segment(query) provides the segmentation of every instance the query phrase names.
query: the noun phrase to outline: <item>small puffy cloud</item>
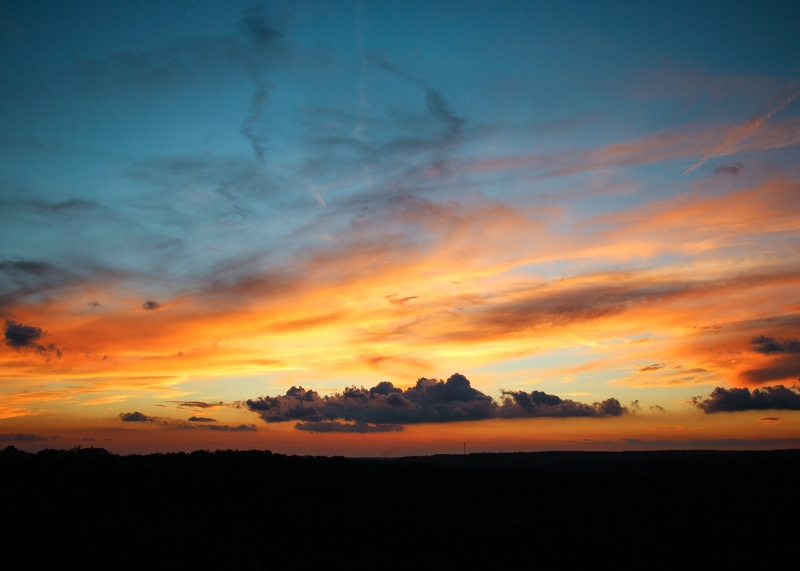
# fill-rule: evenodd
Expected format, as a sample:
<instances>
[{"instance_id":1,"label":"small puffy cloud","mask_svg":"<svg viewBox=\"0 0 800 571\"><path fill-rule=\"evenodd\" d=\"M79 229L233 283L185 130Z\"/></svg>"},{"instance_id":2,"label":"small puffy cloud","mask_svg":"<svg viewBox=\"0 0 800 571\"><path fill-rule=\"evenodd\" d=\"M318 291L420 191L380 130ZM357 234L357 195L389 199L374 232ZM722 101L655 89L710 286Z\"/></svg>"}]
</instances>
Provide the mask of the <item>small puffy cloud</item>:
<instances>
[{"instance_id":1,"label":"small puffy cloud","mask_svg":"<svg viewBox=\"0 0 800 571\"><path fill-rule=\"evenodd\" d=\"M5 325L4 336L6 345L14 349L33 348L41 351L45 348L36 342L44 335L43 330L34 326L24 325L6 318Z\"/></svg>"},{"instance_id":2,"label":"small puffy cloud","mask_svg":"<svg viewBox=\"0 0 800 571\"><path fill-rule=\"evenodd\" d=\"M708 414L723 412L734 412L754 410L800 410L800 392L794 388L788 388L782 385L765 387L751 391L747 388L735 388L727 389L720 387L715 388L707 399L693 398L692 403Z\"/></svg>"},{"instance_id":3,"label":"small puffy cloud","mask_svg":"<svg viewBox=\"0 0 800 571\"><path fill-rule=\"evenodd\" d=\"M728 165L722 165L718 167L714 170L715 175L732 175L737 176L741 170L745 170L745 165L738 161Z\"/></svg>"},{"instance_id":4,"label":"small puffy cloud","mask_svg":"<svg viewBox=\"0 0 800 571\"><path fill-rule=\"evenodd\" d=\"M653 405L649 407L650 409L651 410L655 410L653 411L664 413L665 411L664 407L663 407L659 405Z\"/></svg>"},{"instance_id":5,"label":"small puffy cloud","mask_svg":"<svg viewBox=\"0 0 800 571\"><path fill-rule=\"evenodd\" d=\"M769 424L774 423L780 423L784 421L785 419L777 417L764 417L766 418L761 418L757 419L757 422Z\"/></svg>"},{"instance_id":6,"label":"small puffy cloud","mask_svg":"<svg viewBox=\"0 0 800 571\"><path fill-rule=\"evenodd\" d=\"M471 387L470 381L461 374L454 374L445 381L425 378L419 379L415 385L407 389L401 389L388 382L382 382L369 389L352 387L330 396L321 396L317 392L299 387L291 387L285 395L273 397L266 396L245 401L244 405L268 423L299 421L298 429L319 432L375 432L368 425L396 425L420 423L449 422L503 418L562 417L595 417L618 416L628 411L615 398L589 405L537 391L529 393L522 391L503 391L499 402ZM327 424L334 421L346 421L360 424Z\"/></svg>"},{"instance_id":7,"label":"small puffy cloud","mask_svg":"<svg viewBox=\"0 0 800 571\"><path fill-rule=\"evenodd\" d=\"M191 416L188 420L191 422L216 422L216 419L208 417Z\"/></svg>"},{"instance_id":8,"label":"small puffy cloud","mask_svg":"<svg viewBox=\"0 0 800 571\"><path fill-rule=\"evenodd\" d=\"M97 300L91 300L86 304L90 307L100 307L101 305L101 303Z\"/></svg>"},{"instance_id":9,"label":"small puffy cloud","mask_svg":"<svg viewBox=\"0 0 800 571\"><path fill-rule=\"evenodd\" d=\"M51 343L45 346L36 342L46 334L43 330L35 326L25 325L6 319L4 333L4 338L6 345L14 349L20 350L25 349L34 349L39 352L43 352L52 351L60 360L63 355L55 343Z\"/></svg>"},{"instance_id":10,"label":"small puffy cloud","mask_svg":"<svg viewBox=\"0 0 800 571\"><path fill-rule=\"evenodd\" d=\"M153 422L157 420L156 417L151 417L144 414L140 412L129 412L127 413L120 413L119 417L120 417L123 422Z\"/></svg>"},{"instance_id":11,"label":"small puffy cloud","mask_svg":"<svg viewBox=\"0 0 800 571\"><path fill-rule=\"evenodd\" d=\"M146 300L142 305L142 309L149 311L156 310L160 308L160 304L158 302L150 300Z\"/></svg>"}]
</instances>

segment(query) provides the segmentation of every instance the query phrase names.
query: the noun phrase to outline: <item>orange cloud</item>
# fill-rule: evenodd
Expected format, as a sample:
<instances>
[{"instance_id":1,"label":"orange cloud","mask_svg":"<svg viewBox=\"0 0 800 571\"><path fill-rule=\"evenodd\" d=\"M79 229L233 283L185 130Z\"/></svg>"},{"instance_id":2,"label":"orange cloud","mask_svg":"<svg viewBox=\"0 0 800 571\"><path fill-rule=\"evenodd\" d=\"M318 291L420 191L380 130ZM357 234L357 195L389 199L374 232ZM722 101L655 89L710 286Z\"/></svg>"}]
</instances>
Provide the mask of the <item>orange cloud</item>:
<instances>
[{"instance_id":1,"label":"orange cloud","mask_svg":"<svg viewBox=\"0 0 800 571\"><path fill-rule=\"evenodd\" d=\"M0 346L6 394L17 401L111 404L136 395L187 394L176 386L191 378L291 373L300 377L405 380L483 365L568 347L583 347L597 356L590 363L542 369L541 374L555 378L609 367L630 371L613 382L638 387L723 383L759 383L754 372L781 365L776 357L749 352L748 343L756 334L796 337L797 256L786 239L800 231L800 184L780 178L749 189L720 194L704 189L575 225L570 233L554 227L559 210L511 208L499 201L469 195L459 203L400 196L389 202L386 210L360 220L334 241L306 250L289 264L265 269L237 266L209 275L192 290L159 297L159 310L142 310L146 298L110 281L102 287L102 306L87 305L86 300L98 298L98 283L81 290L73 284L64 296L15 304L11 311L16 322L41 328L62 353L61 358L34 350ZM541 269L555 262L570 268L569 275L554 278L541 275ZM620 260L637 260L625 270L602 270L603 263L618 268ZM783 368L791 373L791 358Z\"/></svg>"}]
</instances>

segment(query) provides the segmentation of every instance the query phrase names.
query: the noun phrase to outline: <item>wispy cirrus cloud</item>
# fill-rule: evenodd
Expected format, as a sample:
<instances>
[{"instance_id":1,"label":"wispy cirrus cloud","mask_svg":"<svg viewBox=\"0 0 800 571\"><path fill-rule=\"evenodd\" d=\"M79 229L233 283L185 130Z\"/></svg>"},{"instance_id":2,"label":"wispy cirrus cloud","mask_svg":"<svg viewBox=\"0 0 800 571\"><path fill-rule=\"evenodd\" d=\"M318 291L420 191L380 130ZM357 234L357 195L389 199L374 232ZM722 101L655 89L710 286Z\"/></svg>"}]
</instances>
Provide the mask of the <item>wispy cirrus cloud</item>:
<instances>
[{"instance_id":1,"label":"wispy cirrus cloud","mask_svg":"<svg viewBox=\"0 0 800 571\"><path fill-rule=\"evenodd\" d=\"M683 174L691 172L712 158L728 156L743 152L757 152L794 146L800 143L800 121L795 117L769 121L773 115L794 101L800 94L800 84L792 83L778 94L751 118L733 125L704 126L690 125L650 134L637 139L610 144L598 149L590 150L489 158L479 158L451 165L456 172L491 172L517 170L527 170L541 177L566 176L591 170L615 167L625 167L686 160L701 155Z\"/></svg>"}]
</instances>

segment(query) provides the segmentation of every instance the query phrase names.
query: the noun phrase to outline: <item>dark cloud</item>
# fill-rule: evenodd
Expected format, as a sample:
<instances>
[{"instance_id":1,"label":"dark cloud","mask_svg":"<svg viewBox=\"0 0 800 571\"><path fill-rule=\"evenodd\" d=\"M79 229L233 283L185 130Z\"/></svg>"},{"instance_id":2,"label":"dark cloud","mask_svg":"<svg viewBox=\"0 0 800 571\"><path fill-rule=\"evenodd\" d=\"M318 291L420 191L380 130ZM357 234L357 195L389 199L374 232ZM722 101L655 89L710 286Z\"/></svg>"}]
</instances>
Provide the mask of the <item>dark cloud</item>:
<instances>
[{"instance_id":1,"label":"dark cloud","mask_svg":"<svg viewBox=\"0 0 800 571\"><path fill-rule=\"evenodd\" d=\"M13 441L18 442L30 442L49 441L57 439L59 436L53 436L49 437L31 433L13 433L11 434L0 434L0 441L5 442Z\"/></svg>"},{"instance_id":2,"label":"dark cloud","mask_svg":"<svg viewBox=\"0 0 800 571\"><path fill-rule=\"evenodd\" d=\"M239 158L222 158L205 155L152 158L135 161L126 171L127 175L153 185L162 190L168 189L173 192L180 187L187 192L199 185L212 188L219 199L211 203L217 216L223 219L232 217L239 219L250 217L258 212L258 204L277 193L278 186L275 181L264 175L266 166ZM171 223L180 223L190 226L195 223L192 213L188 212L185 200L177 203L162 204L162 208L166 208ZM250 126L255 135L255 123Z\"/></svg>"},{"instance_id":3,"label":"dark cloud","mask_svg":"<svg viewBox=\"0 0 800 571\"><path fill-rule=\"evenodd\" d=\"M428 109L432 116L445 126L447 130L447 135L453 137L459 135L465 123L464 119L455 114L447 101L440 92L427 86L426 91L425 102Z\"/></svg>"},{"instance_id":4,"label":"dark cloud","mask_svg":"<svg viewBox=\"0 0 800 571\"><path fill-rule=\"evenodd\" d=\"M237 24L238 33L209 37L184 38L152 49L138 52L120 52L104 58L94 59L85 58L77 61L73 71L82 81L83 86L93 92L103 92L124 95L150 95L169 90L190 88L201 83L245 74L249 78L262 77L280 61L286 60L291 51L283 41L283 33L268 22L266 16L251 12Z\"/></svg>"},{"instance_id":5,"label":"dark cloud","mask_svg":"<svg viewBox=\"0 0 800 571\"><path fill-rule=\"evenodd\" d=\"M765 383L800 378L800 352L796 352L796 346L792 347L792 343L797 343L796 339L791 340L783 340L779 343L761 345L762 351L769 351L768 355L773 356L771 360L755 369L744 370L741 374L742 379L747 383Z\"/></svg>"},{"instance_id":6,"label":"dark cloud","mask_svg":"<svg viewBox=\"0 0 800 571\"><path fill-rule=\"evenodd\" d=\"M531 292L531 296L523 296L516 300L468 310L474 324L473 329L455 332L449 336L456 339L492 337L498 332L504 332L556 327L614 316L642 305L659 301L664 302L697 291L713 287L710 283L686 282L639 283L633 282L584 287L563 291L557 291L543 296L538 292Z\"/></svg>"},{"instance_id":7,"label":"dark cloud","mask_svg":"<svg viewBox=\"0 0 800 571\"><path fill-rule=\"evenodd\" d=\"M70 214L80 212L90 211L98 209L99 205L94 201L79 199L71 199L65 201L57 202L32 201L28 203L29 209L39 213L56 215L63 214Z\"/></svg>"},{"instance_id":8,"label":"dark cloud","mask_svg":"<svg viewBox=\"0 0 800 571\"><path fill-rule=\"evenodd\" d=\"M746 169L742 162L737 161L729 165L722 165L714 169L714 173L717 175L723 174L738 175L740 171Z\"/></svg>"},{"instance_id":9,"label":"dark cloud","mask_svg":"<svg viewBox=\"0 0 800 571\"><path fill-rule=\"evenodd\" d=\"M245 401L245 406L259 415L267 423L297 421L307 425L299 430L334 431L337 427L318 424L327 421L345 420L370 425L407 424L433 422L450 422L499 418L564 417L589 417L618 416L627 411L615 398L590 405L567 400L537 390L529 394L522 391L503 391L503 397L499 403L490 397L471 387L469 380L461 374L454 374L446 381L422 378L412 387L404 390L396 387L390 382L382 382L370 389L351 387L331 396L320 396L317 392L299 387L291 387L284 396L272 397L267 396ZM339 431L360 432L351 424Z\"/></svg>"},{"instance_id":10,"label":"dark cloud","mask_svg":"<svg viewBox=\"0 0 800 571\"><path fill-rule=\"evenodd\" d=\"M800 410L800 393L795 387L789 388L782 385L765 387L751 391L747 388L735 388L727 389L720 387L715 388L709 397L703 400L698 397L693 397L693 403L707 414L723 412L733 412L755 410Z\"/></svg>"},{"instance_id":11,"label":"dark cloud","mask_svg":"<svg viewBox=\"0 0 800 571\"><path fill-rule=\"evenodd\" d=\"M0 201L0 210L6 211L19 210L26 211L35 214L56 216L77 214L95 210L101 207L96 202L82 199L69 199L69 200L57 202L50 202L39 200L28 200Z\"/></svg>"},{"instance_id":12,"label":"dark cloud","mask_svg":"<svg viewBox=\"0 0 800 571\"><path fill-rule=\"evenodd\" d=\"M399 305L404 305L410 301L414 299L418 299L419 296L409 296L401 298L397 298L395 294L386 297L390 304Z\"/></svg>"},{"instance_id":13,"label":"dark cloud","mask_svg":"<svg viewBox=\"0 0 800 571\"><path fill-rule=\"evenodd\" d=\"M140 412L130 412L126 413L120 413L119 416L123 422L155 422L157 419L157 417L151 417L144 414Z\"/></svg>"},{"instance_id":14,"label":"dark cloud","mask_svg":"<svg viewBox=\"0 0 800 571\"><path fill-rule=\"evenodd\" d=\"M638 411L642 410L638 400L634 400L629 403L629 406L633 414L634 414Z\"/></svg>"},{"instance_id":15,"label":"dark cloud","mask_svg":"<svg viewBox=\"0 0 800 571\"><path fill-rule=\"evenodd\" d=\"M796 339L778 339L761 335L751 338L753 347L753 351L768 355L789 353L794 354L800 353L800 340Z\"/></svg>"},{"instance_id":16,"label":"dark cloud","mask_svg":"<svg viewBox=\"0 0 800 571\"><path fill-rule=\"evenodd\" d=\"M15 349L32 348L43 352L46 348L36 342L46 334L38 327L20 324L6 318L4 335L6 345Z\"/></svg>"},{"instance_id":17,"label":"dark cloud","mask_svg":"<svg viewBox=\"0 0 800 571\"><path fill-rule=\"evenodd\" d=\"M160 308L160 304L158 302L150 300L148 300L142 304L142 309L150 311L151 310L156 310Z\"/></svg>"},{"instance_id":18,"label":"dark cloud","mask_svg":"<svg viewBox=\"0 0 800 571\"><path fill-rule=\"evenodd\" d=\"M34 261L16 260L18 261L6 261L0 262L0 272L24 274L40 277L55 270L53 266L47 263Z\"/></svg>"},{"instance_id":19,"label":"dark cloud","mask_svg":"<svg viewBox=\"0 0 800 571\"><path fill-rule=\"evenodd\" d=\"M40 294L74 284L80 280L77 276L62 270L46 262L31 260L2 260L0 264L0 306L6 305L15 306L24 297Z\"/></svg>"},{"instance_id":20,"label":"dark cloud","mask_svg":"<svg viewBox=\"0 0 800 571\"><path fill-rule=\"evenodd\" d=\"M88 306L93 307L100 307L101 305L101 303L97 300L90 300L87 304Z\"/></svg>"},{"instance_id":21,"label":"dark cloud","mask_svg":"<svg viewBox=\"0 0 800 571\"><path fill-rule=\"evenodd\" d=\"M654 410L658 412L665 412L665 409L659 405L653 405L649 407L651 409L649 410Z\"/></svg>"},{"instance_id":22,"label":"dark cloud","mask_svg":"<svg viewBox=\"0 0 800 571\"><path fill-rule=\"evenodd\" d=\"M546 291L532 288L529 292L519 291L515 299L501 302L480 304L459 308L460 314L465 316L463 322L468 322L468 326L454 328L452 332L443 334L443 339L457 341L491 339L513 332L541 331L608 318L657 303L666 303L700 295L708 295L734 288L739 289L785 276L794 279L798 274L794 270L775 274L743 273L729 278L709 280L666 280L658 282L645 281L620 274L619 280L610 283Z\"/></svg>"},{"instance_id":23,"label":"dark cloud","mask_svg":"<svg viewBox=\"0 0 800 571\"><path fill-rule=\"evenodd\" d=\"M190 417L189 422L179 419L149 416L139 412L131 412L127 413L121 413L119 416L123 422L143 422L152 423L164 429L179 430L207 430L233 432L254 432L258 429L252 424L242 424L238 426L220 425L213 424L216 420L204 417Z\"/></svg>"},{"instance_id":24,"label":"dark cloud","mask_svg":"<svg viewBox=\"0 0 800 571\"><path fill-rule=\"evenodd\" d=\"M124 278L127 275L123 272L88 264L81 268L80 273L75 270L75 265L71 266L71 271L67 271L43 260L0 260L0 307L7 306L13 307L23 303L26 298L37 297L44 295L51 295L62 290L91 282L99 282Z\"/></svg>"},{"instance_id":25,"label":"dark cloud","mask_svg":"<svg viewBox=\"0 0 800 571\"><path fill-rule=\"evenodd\" d=\"M179 405L177 408L192 408L209 409L218 408L226 405L222 402L212 402L210 403L202 401L168 401Z\"/></svg>"},{"instance_id":26,"label":"dark cloud","mask_svg":"<svg viewBox=\"0 0 800 571\"><path fill-rule=\"evenodd\" d=\"M321 433L339 432L350 433L370 433L393 432L400 432L404 430L403 425L387 424L372 425L359 421L351 424L335 421L322 421L318 422L304 422L296 424L294 428L298 430Z\"/></svg>"},{"instance_id":27,"label":"dark cloud","mask_svg":"<svg viewBox=\"0 0 800 571\"><path fill-rule=\"evenodd\" d=\"M644 367L640 369L639 368L639 372L648 372L658 370L664 368L666 365L662 363L657 363L659 364L655 364Z\"/></svg>"},{"instance_id":28,"label":"dark cloud","mask_svg":"<svg viewBox=\"0 0 800 571\"><path fill-rule=\"evenodd\" d=\"M241 132L249 140L257 158L262 159L266 149L263 136L255 128L264 115L269 90L272 86L267 77L279 63L298 61L297 53L285 40L285 33L256 8L247 12L237 25L237 33L214 37L185 38L151 50L136 53L124 52L100 59L81 59L73 70L83 87L94 93L107 93L117 95L152 95L166 91L184 89L212 81L224 81L244 77L253 82L255 86L246 117L241 125Z\"/></svg>"},{"instance_id":29,"label":"dark cloud","mask_svg":"<svg viewBox=\"0 0 800 571\"><path fill-rule=\"evenodd\" d=\"M747 363L751 368L740 371L739 380L743 386L782 384L791 384L800 377L800 341L795 333L800 329L800 317L789 315L785 315L778 317L764 318L726 324L714 328L713 333L725 331L728 335L735 334L749 340L749 350L760 358L748 359ZM778 331L790 334L785 337L777 335L765 335L760 332L766 330ZM713 340L709 339L702 342L710 342ZM695 330L707 329L699 327ZM718 354L723 354L717 349Z\"/></svg>"},{"instance_id":30,"label":"dark cloud","mask_svg":"<svg viewBox=\"0 0 800 571\"><path fill-rule=\"evenodd\" d=\"M415 76L398 68L382 59L378 54L374 53L368 56L368 61L380 68L419 86L425 91L425 104L430 114L446 128L446 138L453 138L460 135L466 120L456 114L442 94L433 88L426 82Z\"/></svg>"},{"instance_id":31,"label":"dark cloud","mask_svg":"<svg viewBox=\"0 0 800 571\"><path fill-rule=\"evenodd\" d=\"M618 400L613 398L590 405L565 399L539 391L533 391L529 394L522 391L503 391L503 403L499 410L499 416L505 418L546 417L597 417L620 416L628 411L621 405Z\"/></svg>"},{"instance_id":32,"label":"dark cloud","mask_svg":"<svg viewBox=\"0 0 800 571\"><path fill-rule=\"evenodd\" d=\"M253 151L258 159L263 159L266 149L265 143L262 136L259 136L254 129L263 116L268 94L268 84L261 84L257 88L251 98L248 114L241 126L241 132L250 141Z\"/></svg>"}]
</instances>

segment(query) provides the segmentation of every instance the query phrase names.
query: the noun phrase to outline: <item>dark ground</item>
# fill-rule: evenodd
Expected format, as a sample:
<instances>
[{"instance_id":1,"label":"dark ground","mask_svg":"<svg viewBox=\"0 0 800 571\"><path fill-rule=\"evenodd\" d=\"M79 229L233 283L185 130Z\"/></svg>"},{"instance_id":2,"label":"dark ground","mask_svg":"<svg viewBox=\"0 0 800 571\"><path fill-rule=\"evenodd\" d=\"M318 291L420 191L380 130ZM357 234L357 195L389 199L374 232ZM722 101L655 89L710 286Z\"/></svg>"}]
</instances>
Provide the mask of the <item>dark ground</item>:
<instances>
[{"instance_id":1,"label":"dark ground","mask_svg":"<svg viewBox=\"0 0 800 571\"><path fill-rule=\"evenodd\" d=\"M75 562L85 569L191 568L196 569L647 569L798 569L800 451L738 452L688 451L654 452L556 452L366 459L285 456L264 451L226 451L119 457L97 449L26 454L10 447L0 453L0 532L3 569L63 567Z\"/></svg>"}]
</instances>

